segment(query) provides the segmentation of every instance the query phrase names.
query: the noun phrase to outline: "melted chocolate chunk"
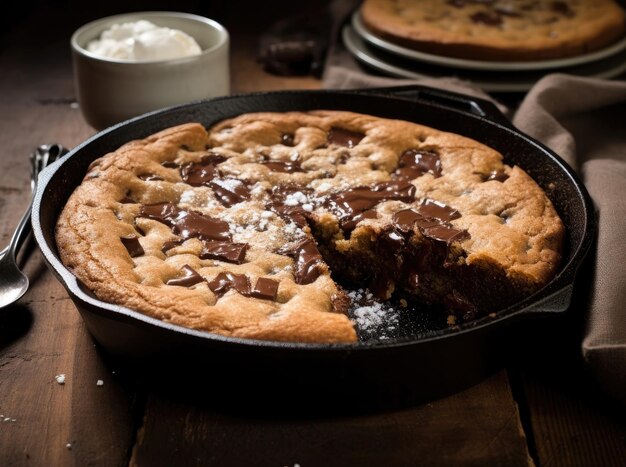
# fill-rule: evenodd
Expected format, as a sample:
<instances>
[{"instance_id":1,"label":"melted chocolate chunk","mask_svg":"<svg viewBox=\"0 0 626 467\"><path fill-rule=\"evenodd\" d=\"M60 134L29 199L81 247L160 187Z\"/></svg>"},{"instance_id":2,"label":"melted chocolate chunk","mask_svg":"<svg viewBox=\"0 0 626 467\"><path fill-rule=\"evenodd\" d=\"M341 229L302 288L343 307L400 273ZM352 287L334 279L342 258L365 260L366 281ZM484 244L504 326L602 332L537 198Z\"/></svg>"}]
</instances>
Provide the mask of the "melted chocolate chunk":
<instances>
[{"instance_id":1,"label":"melted chocolate chunk","mask_svg":"<svg viewBox=\"0 0 626 467\"><path fill-rule=\"evenodd\" d=\"M442 222L448 222L452 220L460 218L461 214L456 210L438 201L429 199L425 199L419 207L419 213L428 218L436 219Z\"/></svg>"},{"instance_id":2,"label":"melted chocolate chunk","mask_svg":"<svg viewBox=\"0 0 626 467\"><path fill-rule=\"evenodd\" d=\"M185 164L180 170L181 179L190 185L197 186L209 185L212 180L220 175L217 165L226 160L226 157L218 154L210 153L210 154L202 158L200 162Z\"/></svg>"},{"instance_id":3,"label":"melted chocolate chunk","mask_svg":"<svg viewBox=\"0 0 626 467\"><path fill-rule=\"evenodd\" d=\"M168 280L166 283L166 285L190 287L204 281L204 278L188 265L185 265L181 268L182 276Z\"/></svg>"},{"instance_id":4,"label":"melted chocolate chunk","mask_svg":"<svg viewBox=\"0 0 626 467\"><path fill-rule=\"evenodd\" d=\"M173 161L165 161L160 164L163 166L163 167L172 169L177 168L175 169L179 168L179 164Z\"/></svg>"},{"instance_id":5,"label":"melted chocolate chunk","mask_svg":"<svg viewBox=\"0 0 626 467\"><path fill-rule=\"evenodd\" d=\"M185 241L182 239L175 239L177 240L165 241L161 249L161 250L164 254L168 251L182 244Z\"/></svg>"},{"instance_id":6,"label":"melted chocolate chunk","mask_svg":"<svg viewBox=\"0 0 626 467\"><path fill-rule=\"evenodd\" d=\"M500 15L495 12L491 13L482 11L472 14L470 17L473 22L478 24L479 23L484 24L490 26L500 26L502 23L502 19Z\"/></svg>"},{"instance_id":7,"label":"melted chocolate chunk","mask_svg":"<svg viewBox=\"0 0 626 467\"><path fill-rule=\"evenodd\" d=\"M425 228L438 225L440 224L437 220L429 219L425 217L421 214L411 209L407 209L395 213L392 218L395 225L402 233L409 233L413 231L414 226Z\"/></svg>"},{"instance_id":8,"label":"melted chocolate chunk","mask_svg":"<svg viewBox=\"0 0 626 467\"><path fill-rule=\"evenodd\" d=\"M459 230L447 225L442 224L428 227L422 229L422 232L425 236L434 240L447 243L448 245L455 241L459 241L465 239L470 238L469 233L465 230Z\"/></svg>"},{"instance_id":9,"label":"melted chocolate chunk","mask_svg":"<svg viewBox=\"0 0 626 467\"><path fill-rule=\"evenodd\" d=\"M566 17L572 17L576 15L568 3L564 1L555 1L551 3L550 7L553 12L560 14Z\"/></svg>"},{"instance_id":10,"label":"melted chocolate chunk","mask_svg":"<svg viewBox=\"0 0 626 467\"><path fill-rule=\"evenodd\" d=\"M278 251L278 254L285 254L295 259L295 283L305 285L314 282L320 276L321 272L320 267L323 263L321 255L314 241L310 239L305 239L288 248L283 248Z\"/></svg>"},{"instance_id":11,"label":"melted chocolate chunk","mask_svg":"<svg viewBox=\"0 0 626 467\"><path fill-rule=\"evenodd\" d=\"M251 291L250 296L261 299L272 300L276 299L279 283L278 281L272 279L266 278L258 278L256 283L254 287Z\"/></svg>"},{"instance_id":12,"label":"melted chocolate chunk","mask_svg":"<svg viewBox=\"0 0 626 467\"><path fill-rule=\"evenodd\" d=\"M263 161L260 163L267 167L272 171L276 172L287 173L304 172L298 161L291 161L287 162L279 161Z\"/></svg>"},{"instance_id":13,"label":"melted chocolate chunk","mask_svg":"<svg viewBox=\"0 0 626 467\"><path fill-rule=\"evenodd\" d=\"M294 134L290 133L286 133L281 135L281 144L285 145L286 146L293 147L295 142L294 141Z\"/></svg>"},{"instance_id":14,"label":"melted chocolate chunk","mask_svg":"<svg viewBox=\"0 0 626 467\"><path fill-rule=\"evenodd\" d=\"M377 214L375 210L368 210L355 215L351 218L347 219L344 219L340 221L341 228L346 231L350 231L355 229L359 222L366 219L377 219Z\"/></svg>"},{"instance_id":15,"label":"melted chocolate chunk","mask_svg":"<svg viewBox=\"0 0 626 467\"><path fill-rule=\"evenodd\" d=\"M452 242L469 238L469 233L465 230L457 230L446 222L461 217L459 212L443 204L435 202L431 200L426 200L431 202L420 206L420 212L409 209L403 210L395 213L392 219L397 228L405 234L413 231L414 227L418 227L421 233L425 236L433 240L451 244Z\"/></svg>"},{"instance_id":16,"label":"melted chocolate chunk","mask_svg":"<svg viewBox=\"0 0 626 467\"><path fill-rule=\"evenodd\" d=\"M139 237L133 234L125 237L120 237L121 242L127 250L130 256L134 258L135 257L141 256L145 254L145 252L140 243L138 239Z\"/></svg>"},{"instance_id":17,"label":"melted chocolate chunk","mask_svg":"<svg viewBox=\"0 0 626 467\"><path fill-rule=\"evenodd\" d=\"M141 180L148 181L160 181L164 180L163 178L157 175L151 174L142 174L138 176Z\"/></svg>"},{"instance_id":18,"label":"melted chocolate chunk","mask_svg":"<svg viewBox=\"0 0 626 467\"><path fill-rule=\"evenodd\" d=\"M365 136L363 133L349 130L343 128L337 127L332 127L328 133L327 140L329 144L334 144L347 147L352 148L358 144Z\"/></svg>"},{"instance_id":19,"label":"melted chocolate chunk","mask_svg":"<svg viewBox=\"0 0 626 467\"><path fill-rule=\"evenodd\" d=\"M292 206L288 206L278 202L271 205L270 209L278 214L282 218L290 222L295 223L298 227L302 228L306 226L309 213L303 209L300 205Z\"/></svg>"},{"instance_id":20,"label":"melted chocolate chunk","mask_svg":"<svg viewBox=\"0 0 626 467\"><path fill-rule=\"evenodd\" d=\"M509 176L503 171L494 171L489 174L485 181L489 181L494 180L499 182L503 182L509 178Z\"/></svg>"},{"instance_id":21,"label":"melted chocolate chunk","mask_svg":"<svg viewBox=\"0 0 626 467\"><path fill-rule=\"evenodd\" d=\"M274 187L272 191L272 202L267 208L273 211L286 221L295 223L298 227L302 228L307 225L307 221L310 215L308 211L304 210L301 204L289 205L284 203L285 198L293 193L300 192L307 196L311 191L309 189L292 185L282 185Z\"/></svg>"},{"instance_id":22,"label":"melted chocolate chunk","mask_svg":"<svg viewBox=\"0 0 626 467\"><path fill-rule=\"evenodd\" d=\"M411 180L430 172L436 179L442 175L441 163L438 152L415 149L409 149L401 155L398 163L398 167L394 175L397 178Z\"/></svg>"},{"instance_id":23,"label":"melted chocolate chunk","mask_svg":"<svg viewBox=\"0 0 626 467\"><path fill-rule=\"evenodd\" d=\"M398 181L378 183L370 187L358 187L332 195L325 204L338 215L341 227L345 230L350 230L354 228L358 222L366 218L375 218L376 214L372 209L378 204L383 201L394 200L409 202L414 200L416 190L414 185L405 181L400 180Z\"/></svg>"},{"instance_id":24,"label":"melted chocolate chunk","mask_svg":"<svg viewBox=\"0 0 626 467\"><path fill-rule=\"evenodd\" d=\"M204 242L203 248L200 254L200 259L214 259L237 264L241 264L244 262L245 256L248 246L246 243L237 243L214 241L207 242Z\"/></svg>"},{"instance_id":25,"label":"melted chocolate chunk","mask_svg":"<svg viewBox=\"0 0 626 467\"><path fill-rule=\"evenodd\" d=\"M193 211L186 211L179 208L171 203L162 203L153 205L145 205L141 207L140 216L159 221L169 226L175 234L185 239L194 238L198 238L201 240L207 240L226 241L230 240L229 226L226 222L206 216L200 213Z\"/></svg>"},{"instance_id":26,"label":"melted chocolate chunk","mask_svg":"<svg viewBox=\"0 0 626 467\"><path fill-rule=\"evenodd\" d=\"M208 184L213 190L221 204L226 207L230 207L249 199L250 195L250 190L242 181L235 179L215 179Z\"/></svg>"},{"instance_id":27,"label":"melted chocolate chunk","mask_svg":"<svg viewBox=\"0 0 626 467\"><path fill-rule=\"evenodd\" d=\"M250 285L248 277L242 274L237 274L229 272L220 272L213 280L208 283L209 288L219 297L223 295L232 288L241 294L246 296L250 294Z\"/></svg>"}]
</instances>

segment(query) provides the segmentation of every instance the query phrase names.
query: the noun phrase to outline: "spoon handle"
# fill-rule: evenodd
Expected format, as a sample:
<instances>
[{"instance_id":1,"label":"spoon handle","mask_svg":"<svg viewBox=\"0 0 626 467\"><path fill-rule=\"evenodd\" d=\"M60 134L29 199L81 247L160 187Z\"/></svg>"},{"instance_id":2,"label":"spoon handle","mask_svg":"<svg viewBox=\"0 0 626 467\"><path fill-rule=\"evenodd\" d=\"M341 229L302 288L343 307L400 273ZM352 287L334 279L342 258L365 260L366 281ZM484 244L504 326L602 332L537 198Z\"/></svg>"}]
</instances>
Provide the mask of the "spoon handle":
<instances>
[{"instance_id":1,"label":"spoon handle","mask_svg":"<svg viewBox=\"0 0 626 467\"><path fill-rule=\"evenodd\" d=\"M31 155L31 198L29 202L28 207L19 222L12 236L8 246L3 252L12 255L14 260L17 253L27 238L31 230L30 218L31 214L33 198L37 187L37 181L39 173L50 163L62 156L69 151L59 144L46 144L38 147Z\"/></svg>"},{"instance_id":2,"label":"spoon handle","mask_svg":"<svg viewBox=\"0 0 626 467\"><path fill-rule=\"evenodd\" d=\"M12 236L9 244L7 250L6 254L12 255L13 259L15 260L17 252L21 247L28 236L30 232L30 219L32 207L32 199L29 204L27 209L20 220ZM35 187L36 189L36 182Z\"/></svg>"}]
</instances>

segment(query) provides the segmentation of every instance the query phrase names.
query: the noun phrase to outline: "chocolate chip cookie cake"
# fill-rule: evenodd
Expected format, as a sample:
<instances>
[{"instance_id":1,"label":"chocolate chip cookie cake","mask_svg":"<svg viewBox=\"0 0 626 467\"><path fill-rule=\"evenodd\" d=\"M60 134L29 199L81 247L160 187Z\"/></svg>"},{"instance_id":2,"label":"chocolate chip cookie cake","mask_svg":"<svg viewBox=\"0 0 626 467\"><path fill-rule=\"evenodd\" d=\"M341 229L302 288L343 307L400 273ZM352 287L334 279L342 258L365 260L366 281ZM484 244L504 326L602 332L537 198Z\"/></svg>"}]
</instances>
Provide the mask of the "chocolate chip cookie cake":
<instances>
[{"instance_id":1,"label":"chocolate chip cookie cake","mask_svg":"<svg viewBox=\"0 0 626 467\"><path fill-rule=\"evenodd\" d=\"M497 310L539 289L553 277L559 264L564 226L544 192L521 168L504 165L500 153L474 140L413 123L341 111L242 114L206 129L196 122L170 128L142 140L133 141L93 162L84 179L71 196L57 221L56 240L62 262L101 300L118 304L164 321L227 336L270 340L312 342L351 342L357 339L353 321L348 317L353 288L368 289L367 296L380 300L401 297L401 301L422 304L462 321Z\"/></svg>"},{"instance_id":2,"label":"chocolate chip cookie cake","mask_svg":"<svg viewBox=\"0 0 626 467\"><path fill-rule=\"evenodd\" d=\"M574 56L597 50L609 45L625 35L626 25L625 13L614 0L435 0L365 0L360 11L362 21L371 32L392 42L423 52L452 57L492 61L525 61L562 58Z\"/></svg>"}]
</instances>

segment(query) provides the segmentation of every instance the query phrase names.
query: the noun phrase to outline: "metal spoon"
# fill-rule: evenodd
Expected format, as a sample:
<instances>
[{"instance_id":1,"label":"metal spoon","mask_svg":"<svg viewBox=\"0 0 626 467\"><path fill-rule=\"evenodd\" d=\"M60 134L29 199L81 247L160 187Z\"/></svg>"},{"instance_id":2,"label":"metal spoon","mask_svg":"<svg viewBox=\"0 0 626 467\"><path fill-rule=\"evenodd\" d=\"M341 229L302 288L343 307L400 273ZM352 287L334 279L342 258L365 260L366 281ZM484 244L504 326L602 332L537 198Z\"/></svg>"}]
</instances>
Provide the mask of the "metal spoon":
<instances>
[{"instance_id":1,"label":"metal spoon","mask_svg":"<svg viewBox=\"0 0 626 467\"><path fill-rule=\"evenodd\" d=\"M34 194L36 190L38 175L47 165L66 153L66 149L57 144L40 145L31 155L31 186L32 194L28 207L11 238L9 245L0 253L4 253L0 258L0 308L6 307L22 297L27 290L29 285L28 277L20 270L16 262L16 256L17 252L24 242L30 232L30 218Z\"/></svg>"}]
</instances>

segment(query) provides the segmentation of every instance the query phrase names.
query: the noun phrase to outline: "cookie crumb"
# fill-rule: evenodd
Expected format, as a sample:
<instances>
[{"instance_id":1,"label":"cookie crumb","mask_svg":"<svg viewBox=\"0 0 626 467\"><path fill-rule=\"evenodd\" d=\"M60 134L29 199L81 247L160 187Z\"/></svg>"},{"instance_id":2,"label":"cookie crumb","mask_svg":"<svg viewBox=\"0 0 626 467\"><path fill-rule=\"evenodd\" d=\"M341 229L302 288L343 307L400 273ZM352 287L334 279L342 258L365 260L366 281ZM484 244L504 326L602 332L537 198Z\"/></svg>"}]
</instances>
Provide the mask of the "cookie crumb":
<instances>
[{"instance_id":1,"label":"cookie crumb","mask_svg":"<svg viewBox=\"0 0 626 467\"><path fill-rule=\"evenodd\" d=\"M65 383L65 378L66 378L65 374L59 374L55 376L55 378L56 382L60 385L64 385Z\"/></svg>"},{"instance_id":2,"label":"cookie crumb","mask_svg":"<svg viewBox=\"0 0 626 467\"><path fill-rule=\"evenodd\" d=\"M71 443L67 443L65 447L69 450L71 450L72 446L72 445Z\"/></svg>"},{"instance_id":3,"label":"cookie crumb","mask_svg":"<svg viewBox=\"0 0 626 467\"><path fill-rule=\"evenodd\" d=\"M98 386L102 386L104 385L104 381L102 380L97 380L96 385Z\"/></svg>"}]
</instances>

